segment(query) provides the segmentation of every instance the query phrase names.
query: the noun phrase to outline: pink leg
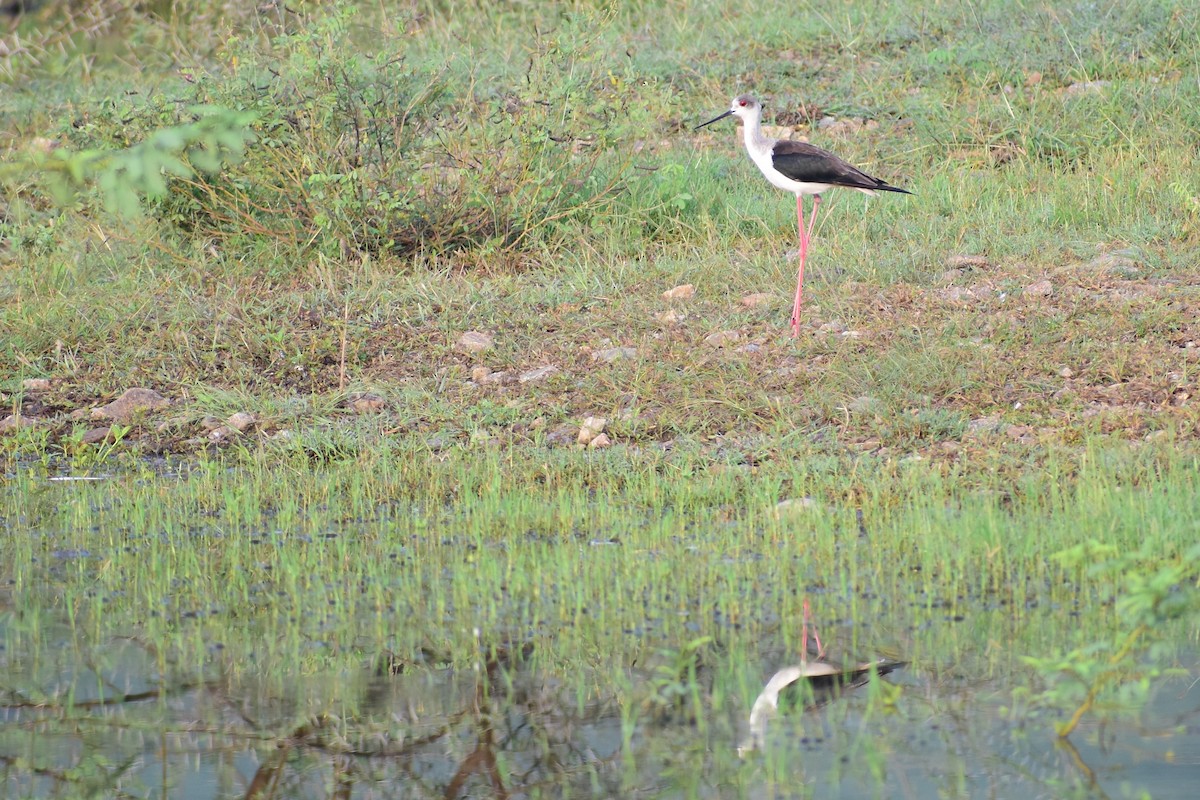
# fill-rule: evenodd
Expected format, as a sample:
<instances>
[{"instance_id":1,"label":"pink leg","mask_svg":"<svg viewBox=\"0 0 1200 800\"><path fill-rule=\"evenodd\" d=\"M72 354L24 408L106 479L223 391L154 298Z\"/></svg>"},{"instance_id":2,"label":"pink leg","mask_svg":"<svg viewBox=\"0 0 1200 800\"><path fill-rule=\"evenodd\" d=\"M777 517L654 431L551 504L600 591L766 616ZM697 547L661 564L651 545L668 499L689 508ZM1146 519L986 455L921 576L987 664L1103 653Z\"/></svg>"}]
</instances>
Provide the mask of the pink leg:
<instances>
[{"instance_id":1,"label":"pink leg","mask_svg":"<svg viewBox=\"0 0 1200 800\"><path fill-rule=\"evenodd\" d=\"M806 663L808 655L808 624L811 613L810 610L809 602L806 597L803 604L803 616L801 661ZM817 647L817 652L816 657L818 661L824 658L825 652L814 624L813 629L813 637Z\"/></svg>"},{"instance_id":2,"label":"pink leg","mask_svg":"<svg viewBox=\"0 0 1200 800\"><path fill-rule=\"evenodd\" d=\"M805 231L803 208L803 195L797 194L797 211L800 246L799 253L799 267L797 285L794 297L794 302L791 322L792 338L798 338L804 269L807 255L808 238Z\"/></svg>"},{"instance_id":3,"label":"pink leg","mask_svg":"<svg viewBox=\"0 0 1200 800\"><path fill-rule=\"evenodd\" d=\"M805 228L803 216L803 195L797 194L797 207L800 242L800 249L798 278L791 321L792 337L796 338L799 333L800 312L802 301L804 271L808 249L820 201L820 195L813 195L813 207L807 230Z\"/></svg>"}]
</instances>

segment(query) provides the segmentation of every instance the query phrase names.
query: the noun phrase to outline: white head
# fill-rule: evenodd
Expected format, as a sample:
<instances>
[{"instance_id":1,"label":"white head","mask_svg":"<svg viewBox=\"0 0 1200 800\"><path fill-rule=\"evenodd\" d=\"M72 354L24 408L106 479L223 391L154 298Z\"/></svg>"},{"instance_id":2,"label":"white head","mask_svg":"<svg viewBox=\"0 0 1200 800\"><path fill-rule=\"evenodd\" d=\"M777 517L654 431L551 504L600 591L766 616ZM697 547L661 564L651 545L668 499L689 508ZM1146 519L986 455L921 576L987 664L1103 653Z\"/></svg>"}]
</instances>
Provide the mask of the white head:
<instances>
[{"instance_id":1,"label":"white head","mask_svg":"<svg viewBox=\"0 0 1200 800\"><path fill-rule=\"evenodd\" d=\"M741 118L745 123L750 124L761 119L762 107L756 98L748 94L742 94L733 99L729 110L698 126L697 129L711 124L732 115Z\"/></svg>"}]
</instances>

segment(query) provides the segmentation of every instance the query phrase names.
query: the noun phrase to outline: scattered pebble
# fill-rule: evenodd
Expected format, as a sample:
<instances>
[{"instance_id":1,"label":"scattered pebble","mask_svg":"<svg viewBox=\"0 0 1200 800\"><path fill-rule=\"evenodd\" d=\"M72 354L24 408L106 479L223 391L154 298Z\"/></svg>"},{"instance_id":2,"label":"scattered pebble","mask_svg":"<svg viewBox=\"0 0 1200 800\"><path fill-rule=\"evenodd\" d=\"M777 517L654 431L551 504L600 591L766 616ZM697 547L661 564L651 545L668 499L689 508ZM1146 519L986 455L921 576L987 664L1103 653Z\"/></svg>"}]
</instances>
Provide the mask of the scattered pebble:
<instances>
[{"instance_id":1,"label":"scattered pebble","mask_svg":"<svg viewBox=\"0 0 1200 800\"><path fill-rule=\"evenodd\" d=\"M635 347L614 347L592 352L591 357L593 361L601 361L609 363L624 359L632 359L637 357L638 353Z\"/></svg>"},{"instance_id":2,"label":"scattered pebble","mask_svg":"<svg viewBox=\"0 0 1200 800\"><path fill-rule=\"evenodd\" d=\"M481 353L491 348L494 343L494 337L489 333L477 331L469 331L461 335L459 342L460 348L469 353Z\"/></svg>"},{"instance_id":3,"label":"scattered pebble","mask_svg":"<svg viewBox=\"0 0 1200 800\"><path fill-rule=\"evenodd\" d=\"M1086 268L1101 271L1108 271L1122 277L1128 278L1136 276L1139 272L1137 260L1120 253L1103 253L1085 265Z\"/></svg>"},{"instance_id":4,"label":"scattered pebble","mask_svg":"<svg viewBox=\"0 0 1200 800\"><path fill-rule=\"evenodd\" d=\"M770 302L774 299L774 295L767 293L754 293L742 297L739 302L744 307L750 309L756 308Z\"/></svg>"},{"instance_id":5,"label":"scattered pebble","mask_svg":"<svg viewBox=\"0 0 1200 800\"><path fill-rule=\"evenodd\" d=\"M474 382L480 385L506 385L516 382L517 378L508 371L503 371L495 372L487 367L480 366L473 369L471 375Z\"/></svg>"},{"instance_id":6,"label":"scattered pebble","mask_svg":"<svg viewBox=\"0 0 1200 800\"><path fill-rule=\"evenodd\" d=\"M839 334L846 330L845 324L837 320L831 320L820 325L818 329L820 332Z\"/></svg>"},{"instance_id":7,"label":"scattered pebble","mask_svg":"<svg viewBox=\"0 0 1200 800\"><path fill-rule=\"evenodd\" d=\"M577 432L573 425L566 424L557 426L554 430L547 433L545 440L548 445L568 445L573 443L577 438Z\"/></svg>"},{"instance_id":8,"label":"scattered pebble","mask_svg":"<svg viewBox=\"0 0 1200 800\"><path fill-rule=\"evenodd\" d=\"M1026 425L1019 425L1013 424L1006 427L1004 433L1008 438L1024 442L1032 441L1034 431L1033 427Z\"/></svg>"},{"instance_id":9,"label":"scattered pebble","mask_svg":"<svg viewBox=\"0 0 1200 800\"><path fill-rule=\"evenodd\" d=\"M997 432L1003 424L1001 419L997 416L986 416L970 420L967 425L967 432L976 434Z\"/></svg>"},{"instance_id":10,"label":"scattered pebble","mask_svg":"<svg viewBox=\"0 0 1200 800\"><path fill-rule=\"evenodd\" d=\"M518 378L518 383L533 383L542 381L560 371L558 365L546 365L529 370L520 374Z\"/></svg>"},{"instance_id":11,"label":"scattered pebble","mask_svg":"<svg viewBox=\"0 0 1200 800\"><path fill-rule=\"evenodd\" d=\"M712 333L705 337L704 344L711 347L723 348L728 345L736 343L741 340L741 333L735 330L726 330Z\"/></svg>"},{"instance_id":12,"label":"scattered pebble","mask_svg":"<svg viewBox=\"0 0 1200 800\"><path fill-rule=\"evenodd\" d=\"M875 397L867 395L863 395L853 399L847 404L846 409L853 413L872 413L880 409L881 405L880 401Z\"/></svg>"},{"instance_id":13,"label":"scattered pebble","mask_svg":"<svg viewBox=\"0 0 1200 800\"><path fill-rule=\"evenodd\" d=\"M987 258L979 255L965 254L957 254L947 257L944 263L947 268L952 269L967 270L986 267L990 265Z\"/></svg>"},{"instance_id":14,"label":"scattered pebble","mask_svg":"<svg viewBox=\"0 0 1200 800\"><path fill-rule=\"evenodd\" d=\"M44 378L30 378L22 381L22 388L28 392L42 392L50 390L51 386L51 380Z\"/></svg>"},{"instance_id":15,"label":"scattered pebble","mask_svg":"<svg viewBox=\"0 0 1200 800\"><path fill-rule=\"evenodd\" d=\"M215 443L224 441L236 435L236 431L228 426L222 425L208 432L208 440Z\"/></svg>"},{"instance_id":16,"label":"scattered pebble","mask_svg":"<svg viewBox=\"0 0 1200 800\"><path fill-rule=\"evenodd\" d=\"M756 354L762 351L763 349L761 344L751 342L736 348L736 352L750 354Z\"/></svg>"},{"instance_id":17,"label":"scattered pebble","mask_svg":"<svg viewBox=\"0 0 1200 800\"><path fill-rule=\"evenodd\" d=\"M205 415L200 421L200 425L206 432L214 430L223 425L222 421L217 417L210 415Z\"/></svg>"},{"instance_id":18,"label":"scattered pebble","mask_svg":"<svg viewBox=\"0 0 1200 800\"><path fill-rule=\"evenodd\" d=\"M938 290L937 295L939 299L950 302L963 302L975 298L975 294L971 289L958 286L947 286Z\"/></svg>"},{"instance_id":19,"label":"scattered pebble","mask_svg":"<svg viewBox=\"0 0 1200 800\"><path fill-rule=\"evenodd\" d=\"M1069 367L1063 367L1058 373L1060 377L1065 378L1072 378L1075 374L1073 370Z\"/></svg>"},{"instance_id":20,"label":"scattered pebble","mask_svg":"<svg viewBox=\"0 0 1200 800\"><path fill-rule=\"evenodd\" d=\"M608 447L611 445L611 441L607 434L601 433L597 435L586 444L589 449L600 449Z\"/></svg>"},{"instance_id":21,"label":"scattered pebble","mask_svg":"<svg viewBox=\"0 0 1200 800\"><path fill-rule=\"evenodd\" d=\"M29 142L30 149L42 154L48 154L58 149L61 143L57 140L44 137L34 137ZM9 55L6 51L3 55Z\"/></svg>"},{"instance_id":22,"label":"scattered pebble","mask_svg":"<svg viewBox=\"0 0 1200 800\"><path fill-rule=\"evenodd\" d=\"M654 316L656 320L664 324L673 325L683 320L686 315L673 309L669 309Z\"/></svg>"},{"instance_id":23,"label":"scattered pebble","mask_svg":"<svg viewBox=\"0 0 1200 800\"><path fill-rule=\"evenodd\" d=\"M662 299L667 300L679 300L692 298L695 294L695 288L693 284L682 284L674 287L662 293Z\"/></svg>"},{"instance_id":24,"label":"scattered pebble","mask_svg":"<svg viewBox=\"0 0 1200 800\"><path fill-rule=\"evenodd\" d=\"M857 117L837 118L826 116L818 121L817 128L832 136L850 136L864 130L872 130L879 127L879 123L875 120L867 120Z\"/></svg>"},{"instance_id":25,"label":"scattered pebble","mask_svg":"<svg viewBox=\"0 0 1200 800\"><path fill-rule=\"evenodd\" d=\"M775 516L778 517L804 511L819 510L820 505L813 497L805 496L805 497L785 499L777 503L774 509Z\"/></svg>"},{"instance_id":26,"label":"scattered pebble","mask_svg":"<svg viewBox=\"0 0 1200 800\"><path fill-rule=\"evenodd\" d=\"M386 402L383 397L370 393L352 394L347 400L345 405L352 413L359 414L373 414L382 412L386 407Z\"/></svg>"},{"instance_id":27,"label":"scattered pebble","mask_svg":"<svg viewBox=\"0 0 1200 800\"><path fill-rule=\"evenodd\" d=\"M241 434L256 424L257 421L256 416L248 412L236 412L230 416L226 422L226 426L235 430Z\"/></svg>"},{"instance_id":28,"label":"scattered pebble","mask_svg":"<svg viewBox=\"0 0 1200 800\"><path fill-rule=\"evenodd\" d=\"M1069 96L1077 96L1083 94L1094 92L1099 92L1104 88L1110 85L1111 81L1101 80L1096 81L1078 82L1073 83L1061 90L1065 94Z\"/></svg>"},{"instance_id":29,"label":"scattered pebble","mask_svg":"<svg viewBox=\"0 0 1200 800\"><path fill-rule=\"evenodd\" d=\"M91 445L105 443L110 443L116 441L109 426L88 429L83 435L81 439L82 443Z\"/></svg>"},{"instance_id":30,"label":"scattered pebble","mask_svg":"<svg viewBox=\"0 0 1200 800\"><path fill-rule=\"evenodd\" d=\"M1046 297L1052 294L1054 290L1052 282L1048 280L1044 279L1028 285L1024 288L1025 295Z\"/></svg>"},{"instance_id":31,"label":"scattered pebble","mask_svg":"<svg viewBox=\"0 0 1200 800\"><path fill-rule=\"evenodd\" d=\"M27 427L30 423L30 419L19 414L11 414L0 421L0 433L10 432L15 431L23 427Z\"/></svg>"},{"instance_id":32,"label":"scattered pebble","mask_svg":"<svg viewBox=\"0 0 1200 800\"><path fill-rule=\"evenodd\" d=\"M577 442L585 445L589 444L603 432L607 424L607 419L603 417L589 416L583 422L576 438Z\"/></svg>"},{"instance_id":33,"label":"scattered pebble","mask_svg":"<svg viewBox=\"0 0 1200 800\"><path fill-rule=\"evenodd\" d=\"M162 409L169 405L170 401L154 390L143 388L129 388L120 397L108 404L99 408L93 409L90 415L92 419L110 419L120 422L125 422L140 413Z\"/></svg>"}]
</instances>

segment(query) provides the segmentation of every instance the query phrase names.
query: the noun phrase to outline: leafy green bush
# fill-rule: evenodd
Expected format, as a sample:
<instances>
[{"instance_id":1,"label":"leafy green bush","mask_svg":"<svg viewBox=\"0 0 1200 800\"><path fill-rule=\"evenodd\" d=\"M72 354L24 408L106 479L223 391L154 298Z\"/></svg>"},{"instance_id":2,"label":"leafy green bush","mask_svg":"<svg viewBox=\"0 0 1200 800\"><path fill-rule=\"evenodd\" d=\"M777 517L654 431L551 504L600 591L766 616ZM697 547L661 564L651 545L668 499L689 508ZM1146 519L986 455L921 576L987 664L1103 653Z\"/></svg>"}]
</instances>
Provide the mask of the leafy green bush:
<instances>
[{"instance_id":1,"label":"leafy green bush","mask_svg":"<svg viewBox=\"0 0 1200 800\"><path fill-rule=\"evenodd\" d=\"M341 254L437 255L464 250L486 253L529 253L568 240L617 197L627 176L627 159L616 146L624 95L604 89L606 68L584 20L566 21L556 38L540 38L523 83L476 93L470 84L452 87L446 68L409 59L402 41L385 43L377 52L365 54L349 40L353 10L340 6L269 39L233 39L225 54L232 68L185 83L183 98L151 97L114 99L61 132L68 145L43 162L46 186L59 191L95 179L109 208L128 214L140 208L198 237L222 241L234 249L269 239L279 248ZM239 130L251 121L253 134Z\"/></svg>"}]
</instances>

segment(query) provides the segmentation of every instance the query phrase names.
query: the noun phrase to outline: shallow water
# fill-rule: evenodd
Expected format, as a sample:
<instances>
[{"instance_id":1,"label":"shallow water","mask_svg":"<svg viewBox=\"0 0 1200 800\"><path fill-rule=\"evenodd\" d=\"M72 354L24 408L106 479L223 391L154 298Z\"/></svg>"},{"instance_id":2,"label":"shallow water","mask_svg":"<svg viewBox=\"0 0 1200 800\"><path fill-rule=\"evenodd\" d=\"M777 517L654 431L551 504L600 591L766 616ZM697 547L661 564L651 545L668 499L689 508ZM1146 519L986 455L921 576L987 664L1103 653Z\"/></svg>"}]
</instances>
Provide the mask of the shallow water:
<instances>
[{"instance_id":1,"label":"shallow water","mask_svg":"<svg viewBox=\"0 0 1200 800\"><path fill-rule=\"evenodd\" d=\"M1025 708L1039 681L1020 655L1061 652L1084 640L1101 641L1121 624L1112 607L1114 585L1044 569L1047 553L1079 540L1076 519L1053 544L1024 534L1022 517L928 503L888 521L885 500L850 527L831 514L788 526L694 506L680 525L632 508L574 498L584 510L546 520L539 502L509 503L509 495L460 496L454 505L436 505L374 484L355 514L333 501L347 493L337 483L291 486L271 473L248 485L245 473L64 482L19 475L7 495L6 585L0 587L0 797L363 798L401 797L950 798L1194 797L1200 781L1200 690L1178 677L1158 679L1143 705L1096 709L1065 744L1052 734L1070 704ZM794 663L799 608L809 599L837 655L891 656L909 665L815 708L792 710L769 721L762 748L740 755L755 699L774 672ZM1184 490L1117 493L1102 487L1078 504L1115 520L1126 507L1129 531L1158 530L1165 551L1195 537L1191 525L1172 529ZM993 569L991 548L958 564L944 562L974 543L965 537L925 560L912 553L963 531L1002 532L1012 559ZM1195 673L1199 654L1186 642L1157 663ZM497 653L487 631L503 632L528 646ZM604 535L573 533L598 512L608 514Z\"/></svg>"},{"instance_id":2,"label":"shallow water","mask_svg":"<svg viewBox=\"0 0 1200 800\"><path fill-rule=\"evenodd\" d=\"M748 798L1113 797L1192 798L1200 781L1200 689L1182 678L1157 682L1144 709L1126 724L1084 724L1068 744L1056 742L1049 718L1022 719L1007 710L1012 693L1003 681L937 676L910 667L884 678L899 689L887 703L870 702L871 687L854 690L816 709L787 711L771 721L764 749L738 757L736 747L746 734L746 714L754 699L713 670L697 672L695 702L660 709L623 707L619 692L606 692L602 675L589 676L586 693L537 668L536 658L460 671L417 660L366 665L361 674L338 675L336 690L328 678L298 678L284 693L248 679L214 677L201 685L159 691L154 654L132 641L115 641L104 649L103 668L76 667L41 687L50 695L73 690L74 710L37 709L35 695L20 703L12 689L0 711L0 774L4 797L176 797L185 798L574 797ZM631 672L623 678L634 684L653 680L654 673Z\"/></svg>"}]
</instances>

